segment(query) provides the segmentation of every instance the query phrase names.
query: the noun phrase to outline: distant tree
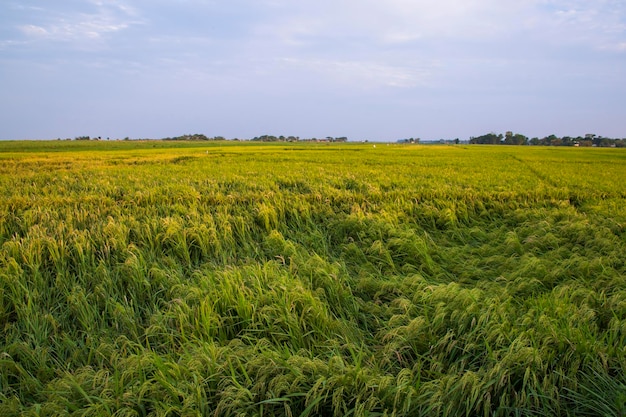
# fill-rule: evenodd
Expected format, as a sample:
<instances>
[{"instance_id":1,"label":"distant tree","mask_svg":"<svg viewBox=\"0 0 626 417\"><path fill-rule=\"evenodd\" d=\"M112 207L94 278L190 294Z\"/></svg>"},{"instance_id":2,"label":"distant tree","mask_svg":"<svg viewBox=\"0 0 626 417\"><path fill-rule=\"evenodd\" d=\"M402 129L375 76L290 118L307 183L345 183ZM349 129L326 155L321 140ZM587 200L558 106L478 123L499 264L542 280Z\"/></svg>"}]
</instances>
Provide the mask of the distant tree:
<instances>
[{"instance_id":1,"label":"distant tree","mask_svg":"<svg viewBox=\"0 0 626 417\"><path fill-rule=\"evenodd\" d=\"M541 139L540 141L542 145L550 146L555 139L556 141L557 137L553 134L552 134Z\"/></svg>"},{"instance_id":2,"label":"distant tree","mask_svg":"<svg viewBox=\"0 0 626 417\"><path fill-rule=\"evenodd\" d=\"M275 142L279 140L276 136L268 135L260 135L262 136L252 138L252 141L271 142Z\"/></svg>"},{"instance_id":3,"label":"distant tree","mask_svg":"<svg viewBox=\"0 0 626 417\"><path fill-rule=\"evenodd\" d=\"M507 131L505 135L493 133L493 132L481 136L475 137L471 137L469 143L472 144L495 144L518 145L525 145L529 144L529 139L525 135L519 134L515 134L511 131ZM538 144L541 142L536 137L532 144ZM455 140L449 142L460 143Z\"/></svg>"},{"instance_id":4,"label":"distant tree","mask_svg":"<svg viewBox=\"0 0 626 417\"><path fill-rule=\"evenodd\" d=\"M492 132L490 133L476 137L472 137L470 140L470 144L500 144L503 137L503 135L498 135Z\"/></svg>"},{"instance_id":5,"label":"distant tree","mask_svg":"<svg viewBox=\"0 0 626 417\"><path fill-rule=\"evenodd\" d=\"M527 145L528 143L528 137L525 136L521 134L515 134L512 139L513 145Z\"/></svg>"},{"instance_id":6,"label":"distant tree","mask_svg":"<svg viewBox=\"0 0 626 417\"><path fill-rule=\"evenodd\" d=\"M210 140L206 135L202 134L189 134L185 135L180 135L182 136L164 138L163 140L185 141L206 141Z\"/></svg>"}]
</instances>

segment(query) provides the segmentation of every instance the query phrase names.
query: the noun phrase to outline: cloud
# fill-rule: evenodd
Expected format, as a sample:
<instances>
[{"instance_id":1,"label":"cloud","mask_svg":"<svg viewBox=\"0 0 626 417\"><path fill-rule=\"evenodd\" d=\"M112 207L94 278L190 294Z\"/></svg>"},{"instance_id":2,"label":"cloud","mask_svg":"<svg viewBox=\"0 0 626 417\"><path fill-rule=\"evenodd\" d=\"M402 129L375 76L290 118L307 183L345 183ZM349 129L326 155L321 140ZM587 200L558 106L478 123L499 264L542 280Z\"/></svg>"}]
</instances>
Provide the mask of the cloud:
<instances>
[{"instance_id":1,"label":"cloud","mask_svg":"<svg viewBox=\"0 0 626 417\"><path fill-rule=\"evenodd\" d=\"M40 26L34 25L32 25L28 24L30 25L25 25L19 26L19 29L26 35L30 37L41 37L48 36L49 34L48 30Z\"/></svg>"},{"instance_id":2,"label":"cloud","mask_svg":"<svg viewBox=\"0 0 626 417\"><path fill-rule=\"evenodd\" d=\"M488 0L477 1L467 0L441 0L437 2L422 0L389 0L385 2L370 0L347 0L340 2L325 0L298 2L296 6L285 4L277 10L276 18L266 24L266 28L273 28L284 39L290 43L298 44L298 40L315 37L328 38L357 37L380 43L403 43L425 38L462 36L464 39L478 37L492 36L494 32L506 30L509 21L518 16L520 11L527 8L524 2L519 2Z\"/></svg>"},{"instance_id":3,"label":"cloud","mask_svg":"<svg viewBox=\"0 0 626 417\"><path fill-rule=\"evenodd\" d=\"M319 74L327 80L332 82L359 88L363 90L369 90L384 87L411 88L426 84L430 76L431 69L425 66L421 67L401 66L386 64L374 61L338 60L283 58L282 62L288 70L301 72L302 71Z\"/></svg>"},{"instance_id":4,"label":"cloud","mask_svg":"<svg viewBox=\"0 0 626 417\"><path fill-rule=\"evenodd\" d=\"M622 52L626 52L626 42L620 42L618 43L617 43L609 45L605 45L604 49L611 50Z\"/></svg>"},{"instance_id":5,"label":"cloud","mask_svg":"<svg viewBox=\"0 0 626 417\"><path fill-rule=\"evenodd\" d=\"M576 1L566 0L442 0L435 2L428 0L388 0L384 2L372 0L346 0L339 2L328 0L305 0L295 3L285 0L272 8L272 14L258 28L261 34L272 35L275 41L287 46L309 46L331 40L342 46L359 42L374 45L399 46L431 41L446 42L503 42L516 37L523 37L530 41L545 41L553 45L570 44L593 47L606 43L607 38L624 40L626 5L622 0Z\"/></svg>"},{"instance_id":6,"label":"cloud","mask_svg":"<svg viewBox=\"0 0 626 417\"><path fill-rule=\"evenodd\" d=\"M101 39L107 34L117 32L127 28L129 24L123 23L116 23L110 20L92 16L85 16L79 21L59 21L47 26L27 25L18 26L22 33L28 37L42 40L69 41L83 41L87 39Z\"/></svg>"},{"instance_id":7,"label":"cloud","mask_svg":"<svg viewBox=\"0 0 626 417\"><path fill-rule=\"evenodd\" d=\"M415 114L431 114L433 119L457 111L459 120L472 119L466 114L492 120L491 109L511 114L510 121L546 102L543 113L588 105L592 99L611 104L610 111L623 110L624 58L626 51L626 2L619 0L354 0L74 0L52 2L48 0L7 0L0 2L0 70L0 91L14 91L3 95L8 109L16 99L38 103L40 97L53 92L73 103L84 91L110 98L113 113L121 102L150 111L156 106L173 119L189 120L189 114L203 114L229 108L233 119L255 117L261 107L269 127L274 113L286 113L306 123L307 115L326 110L330 124L336 111L345 112L345 120L364 120L357 107L367 114L390 112L389 121L406 117L407 126L415 122ZM435 123L424 115L423 124Z\"/></svg>"},{"instance_id":8,"label":"cloud","mask_svg":"<svg viewBox=\"0 0 626 417\"><path fill-rule=\"evenodd\" d=\"M131 26L143 23L137 15L135 9L128 5L117 1L102 2L98 1L89 1L82 4L85 11L78 9L64 10L60 8L52 9L46 9L42 7L31 8L32 12L31 20L39 21L35 23L28 23L17 26L20 32L27 38L34 41L60 41L81 43L97 40L102 40L108 35L123 31Z\"/></svg>"},{"instance_id":9,"label":"cloud","mask_svg":"<svg viewBox=\"0 0 626 417\"><path fill-rule=\"evenodd\" d=\"M600 0L591 2L578 0L559 0L557 1L543 1L538 8L541 13L536 14L534 29L543 33L543 38L547 43L570 47L575 46L597 50L608 50L607 45L613 45L626 42L626 3L620 0Z\"/></svg>"}]
</instances>

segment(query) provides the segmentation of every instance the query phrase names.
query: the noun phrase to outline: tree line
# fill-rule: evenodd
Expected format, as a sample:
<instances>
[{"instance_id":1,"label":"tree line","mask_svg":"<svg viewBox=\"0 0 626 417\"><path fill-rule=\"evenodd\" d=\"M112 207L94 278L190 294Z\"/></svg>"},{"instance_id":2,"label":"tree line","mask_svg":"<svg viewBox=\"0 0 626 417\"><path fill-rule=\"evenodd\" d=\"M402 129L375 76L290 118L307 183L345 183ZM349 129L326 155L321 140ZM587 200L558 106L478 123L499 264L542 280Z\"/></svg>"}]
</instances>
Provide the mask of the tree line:
<instances>
[{"instance_id":1,"label":"tree line","mask_svg":"<svg viewBox=\"0 0 626 417\"><path fill-rule=\"evenodd\" d=\"M257 137L252 138L251 141L270 142L296 142L300 141L319 142L347 142L348 138L344 136L340 137L334 137L328 136L324 138L301 138L298 136L286 136L262 135Z\"/></svg>"},{"instance_id":2,"label":"tree line","mask_svg":"<svg viewBox=\"0 0 626 417\"><path fill-rule=\"evenodd\" d=\"M163 138L162 140L186 141L200 141L221 140L226 140L224 137L220 136L211 137L211 138L203 134L185 134L187 135L182 135L180 136Z\"/></svg>"},{"instance_id":3,"label":"tree line","mask_svg":"<svg viewBox=\"0 0 626 417\"><path fill-rule=\"evenodd\" d=\"M319 142L347 142L348 138L344 136L338 137L334 137L328 136L324 138L301 138L298 136L286 136L262 135L250 139L251 141L270 142L296 142L300 141ZM203 134L188 134L172 137L167 137L160 139L166 141L220 141L229 140L222 136L209 137ZM101 137L79 136L74 138L74 140L80 141L87 140L101 140ZM235 138L230 140L238 141L239 139ZM130 140L127 136L124 140Z\"/></svg>"},{"instance_id":4,"label":"tree line","mask_svg":"<svg viewBox=\"0 0 626 417\"><path fill-rule=\"evenodd\" d=\"M619 139L600 136L593 134L587 134L583 136L572 137L570 136L557 137L556 135L550 135L542 138L534 137L530 139L525 135L509 131L504 134L497 134L492 132L478 137L471 137L469 143L472 144L487 144L520 145L551 146L611 147L626 147L626 138Z\"/></svg>"}]
</instances>

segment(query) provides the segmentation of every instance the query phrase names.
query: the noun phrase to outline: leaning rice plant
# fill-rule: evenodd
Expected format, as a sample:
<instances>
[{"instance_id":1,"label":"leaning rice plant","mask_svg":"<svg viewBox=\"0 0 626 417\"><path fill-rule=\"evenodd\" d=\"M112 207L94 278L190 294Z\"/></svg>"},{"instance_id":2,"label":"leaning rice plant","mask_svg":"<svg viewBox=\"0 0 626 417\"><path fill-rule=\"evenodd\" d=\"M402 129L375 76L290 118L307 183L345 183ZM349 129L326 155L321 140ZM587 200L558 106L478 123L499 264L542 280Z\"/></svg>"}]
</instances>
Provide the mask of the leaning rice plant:
<instances>
[{"instance_id":1,"label":"leaning rice plant","mask_svg":"<svg viewBox=\"0 0 626 417\"><path fill-rule=\"evenodd\" d=\"M596 403L601 391L617 402L624 364L625 307L624 294L623 184L601 180L609 173L616 177L625 167L618 151L572 152L560 149L463 147L338 146L127 142L114 143L29 143L18 153L3 153L0 174L0 324L0 414L45 415L489 415L563 415L615 413L621 409ZM557 165L564 174L557 179L549 174ZM48 154L33 152L38 146L49 150Z\"/></svg>"}]
</instances>

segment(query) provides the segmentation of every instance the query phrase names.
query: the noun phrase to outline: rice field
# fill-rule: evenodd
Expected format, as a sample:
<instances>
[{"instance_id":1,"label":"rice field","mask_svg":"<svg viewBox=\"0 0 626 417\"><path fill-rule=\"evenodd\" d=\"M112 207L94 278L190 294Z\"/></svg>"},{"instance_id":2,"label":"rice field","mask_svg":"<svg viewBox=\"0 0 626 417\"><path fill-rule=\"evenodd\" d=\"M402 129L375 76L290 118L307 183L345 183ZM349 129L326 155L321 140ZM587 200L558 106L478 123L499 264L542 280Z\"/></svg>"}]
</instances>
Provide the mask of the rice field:
<instances>
[{"instance_id":1,"label":"rice field","mask_svg":"<svg viewBox=\"0 0 626 417\"><path fill-rule=\"evenodd\" d=\"M227 142L0 142L0 416L626 416L626 150L616 149L345 144L262 144Z\"/></svg>"}]
</instances>

